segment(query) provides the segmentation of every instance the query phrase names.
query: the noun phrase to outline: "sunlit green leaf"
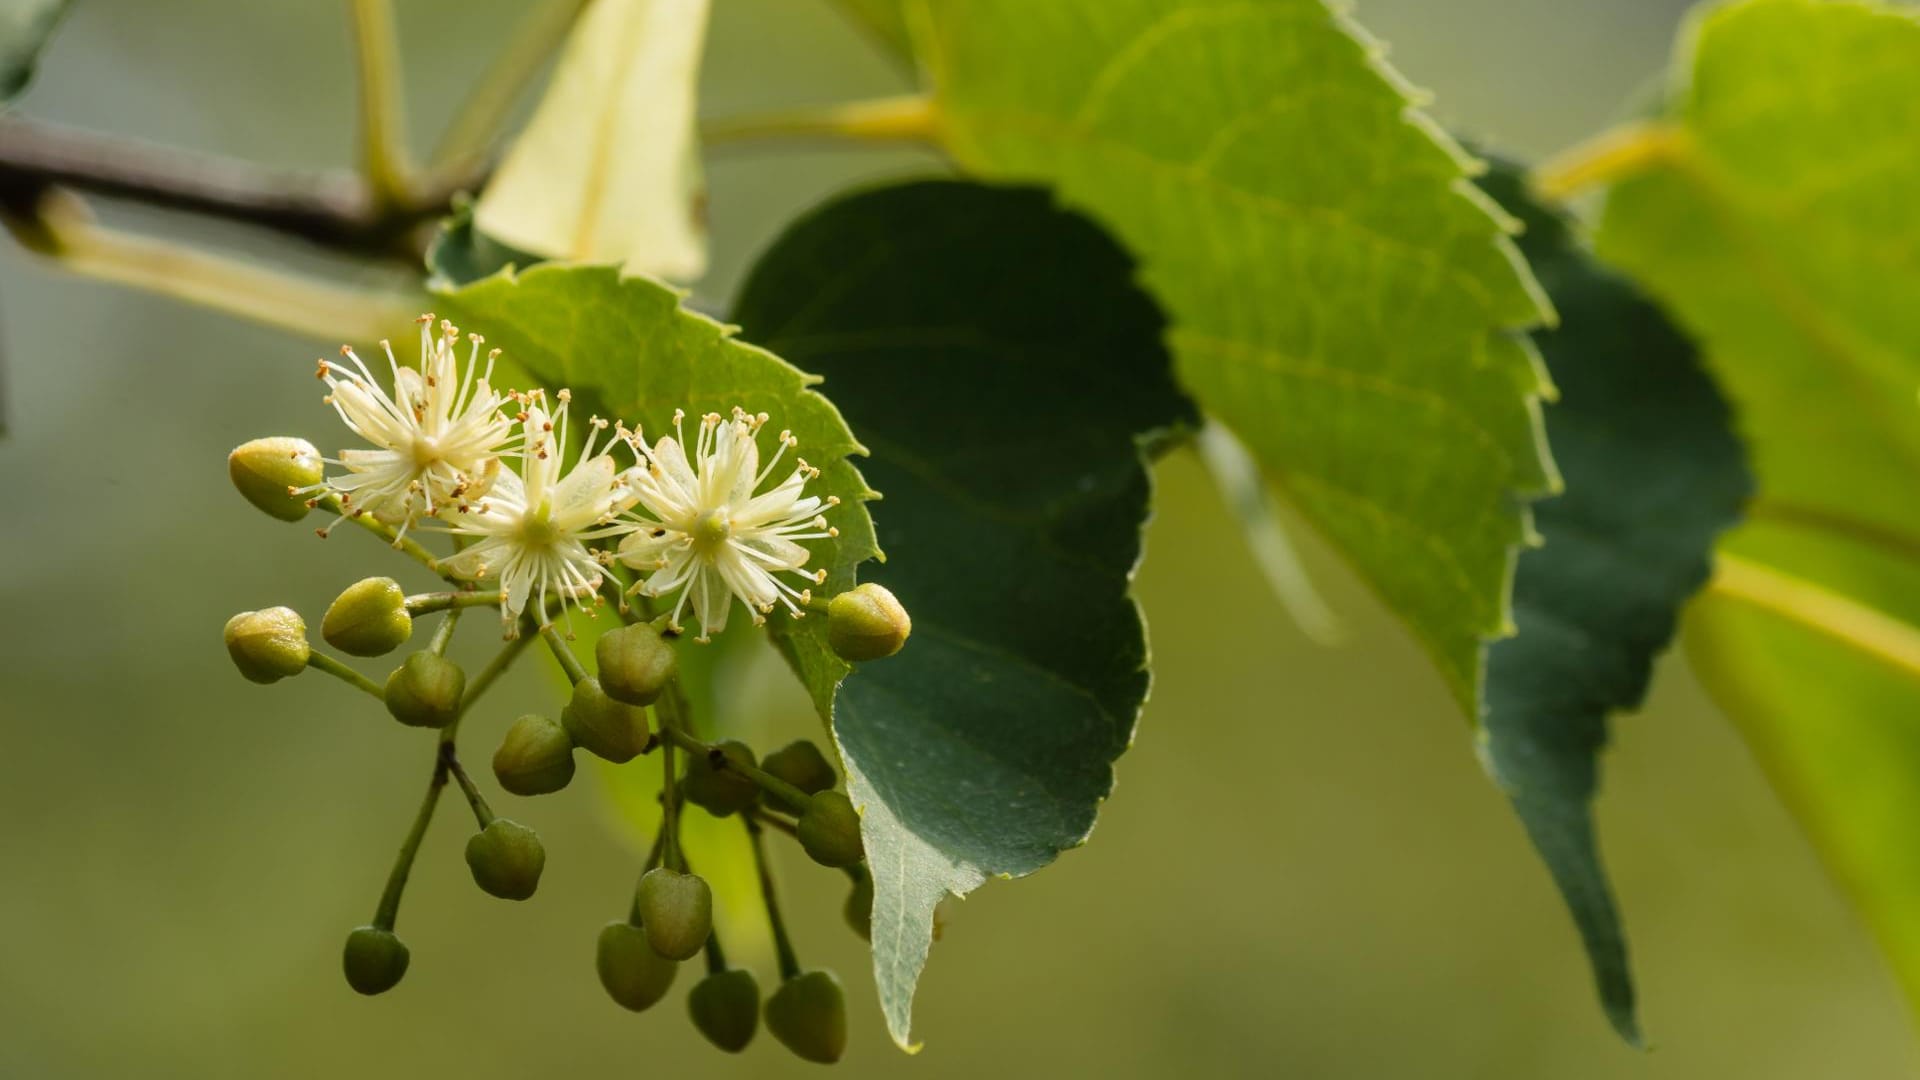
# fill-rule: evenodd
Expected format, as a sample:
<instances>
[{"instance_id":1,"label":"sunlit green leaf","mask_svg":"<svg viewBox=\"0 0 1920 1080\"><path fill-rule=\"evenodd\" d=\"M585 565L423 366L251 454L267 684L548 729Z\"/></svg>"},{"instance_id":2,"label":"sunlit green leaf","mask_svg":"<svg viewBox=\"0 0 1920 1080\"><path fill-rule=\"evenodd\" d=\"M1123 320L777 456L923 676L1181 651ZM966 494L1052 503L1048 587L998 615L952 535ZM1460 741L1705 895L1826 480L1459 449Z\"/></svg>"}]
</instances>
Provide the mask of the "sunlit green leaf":
<instances>
[{"instance_id":1,"label":"sunlit green leaf","mask_svg":"<svg viewBox=\"0 0 1920 1080\"><path fill-rule=\"evenodd\" d=\"M1097 227L1054 208L1042 192L930 181L848 197L797 223L762 260L745 289L738 314L747 332L827 378L826 387L874 454L866 468L887 496L879 506L891 561L862 572L893 589L913 615L914 635L900 655L859 667L839 688L813 680L843 753L876 885L871 935L882 1005L895 1040L909 1045L911 998L931 941L933 906L996 875L1026 875L1086 838L1113 782L1112 763L1126 748L1148 686L1145 630L1129 590L1150 498L1142 442L1195 419L1172 383L1157 309L1132 283L1132 263Z\"/></svg>"},{"instance_id":2,"label":"sunlit green leaf","mask_svg":"<svg viewBox=\"0 0 1920 1080\"><path fill-rule=\"evenodd\" d=\"M526 129L519 134L477 206L474 217L483 233L521 251L584 262L623 261L630 272L690 281L705 270L706 246L702 184L695 122L697 81L710 0L596 0L579 16L546 93Z\"/></svg>"},{"instance_id":3,"label":"sunlit green leaf","mask_svg":"<svg viewBox=\"0 0 1920 1080\"><path fill-rule=\"evenodd\" d=\"M1556 484L1541 439L1537 400L1548 384L1521 330L1540 321L1544 305L1489 202L1465 181L1466 155L1410 106L1407 93L1355 27L1318 0L1104 0L1096 4L1036 4L1023 0L912 0L907 19L936 90L941 136L962 167L988 177L1050 182L1065 203L1108 225L1140 260L1142 280L1167 312L1179 377L1201 406L1235 430L1291 498L1416 630L1464 710L1477 716L1485 641L1511 631L1507 593L1515 548L1529 538L1526 501Z\"/></svg>"},{"instance_id":4,"label":"sunlit green leaf","mask_svg":"<svg viewBox=\"0 0 1920 1080\"><path fill-rule=\"evenodd\" d=\"M1920 312L1920 205L1912 196L1920 187L1920 21L1903 5L1754 0L1710 9L1698 19L1679 59L1668 114L1644 135L1641 172L1612 189L1598 243L1600 252L1646 284L1700 341L1734 404L1753 453L1762 496L1726 550L1913 627L1920 620ZM1920 682L1827 633L1815 633L1722 588L1700 615L1701 651L1717 692L1879 936L1912 997L1920 992Z\"/></svg>"},{"instance_id":5,"label":"sunlit green leaf","mask_svg":"<svg viewBox=\"0 0 1920 1080\"><path fill-rule=\"evenodd\" d=\"M0 104L21 92L31 78L38 55L68 6L66 0L0 0Z\"/></svg>"},{"instance_id":6,"label":"sunlit green leaf","mask_svg":"<svg viewBox=\"0 0 1920 1080\"><path fill-rule=\"evenodd\" d=\"M1535 335L1562 397L1546 411L1547 432L1567 490L1535 507L1544 545L1519 556L1513 599L1518 635L1490 647L1485 722L1486 757L1571 909L1592 963L1604 1009L1616 1029L1628 1042L1641 1042L1625 938L1599 854L1591 808L1610 713L1639 706L1647 691L1653 659L1673 638L1679 609L1708 579L1712 544L1736 518L1752 486L1727 407L1687 340L1631 285L1595 265L1561 220L1527 201L1515 171L1502 168L1482 184L1527 226L1519 242L1562 318L1559 327Z\"/></svg>"}]
</instances>

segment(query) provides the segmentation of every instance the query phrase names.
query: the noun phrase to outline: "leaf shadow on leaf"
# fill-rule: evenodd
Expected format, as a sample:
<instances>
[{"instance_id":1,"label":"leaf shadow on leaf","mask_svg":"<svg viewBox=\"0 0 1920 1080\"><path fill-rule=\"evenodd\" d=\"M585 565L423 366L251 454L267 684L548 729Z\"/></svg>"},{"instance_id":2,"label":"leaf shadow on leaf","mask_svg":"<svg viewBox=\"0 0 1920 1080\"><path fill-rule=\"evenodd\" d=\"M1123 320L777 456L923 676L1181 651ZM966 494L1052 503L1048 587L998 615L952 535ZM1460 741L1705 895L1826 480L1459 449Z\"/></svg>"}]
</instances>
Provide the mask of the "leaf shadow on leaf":
<instances>
[{"instance_id":1,"label":"leaf shadow on leaf","mask_svg":"<svg viewBox=\"0 0 1920 1080\"><path fill-rule=\"evenodd\" d=\"M1159 310L1135 284L1133 262L1098 226L1060 209L1040 190L929 180L848 195L795 224L755 268L736 313L749 335L816 373L873 454L865 472L886 495L880 509L891 560L863 574L895 591L914 616L915 634L900 655L858 668L831 697L833 726L858 804L876 886L873 937L883 1007L896 1040L908 1044L910 998L927 950L934 904L991 876L1029 874L1087 838L1148 690L1146 631L1130 591L1151 495L1145 454L1198 419L1172 379Z\"/></svg>"}]
</instances>

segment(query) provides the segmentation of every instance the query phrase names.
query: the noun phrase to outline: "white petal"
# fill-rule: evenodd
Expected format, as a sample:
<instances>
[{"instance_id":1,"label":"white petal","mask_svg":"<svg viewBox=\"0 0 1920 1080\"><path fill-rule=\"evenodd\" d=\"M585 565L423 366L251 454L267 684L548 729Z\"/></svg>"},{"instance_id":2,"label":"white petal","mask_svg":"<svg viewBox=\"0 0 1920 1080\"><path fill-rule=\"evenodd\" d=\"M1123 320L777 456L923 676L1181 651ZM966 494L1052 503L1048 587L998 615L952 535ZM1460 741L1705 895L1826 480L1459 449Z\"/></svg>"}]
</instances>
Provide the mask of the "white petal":
<instances>
[{"instance_id":1,"label":"white petal","mask_svg":"<svg viewBox=\"0 0 1920 1080\"><path fill-rule=\"evenodd\" d=\"M727 622L733 596L721 574L710 565L699 573L690 587L693 591L692 600L695 615L703 627L703 635L709 637L723 631Z\"/></svg>"},{"instance_id":2,"label":"white petal","mask_svg":"<svg viewBox=\"0 0 1920 1080\"><path fill-rule=\"evenodd\" d=\"M600 455L575 467L553 492L552 511L556 527L566 533L578 532L593 525L608 513L613 499L616 465L610 455Z\"/></svg>"},{"instance_id":3,"label":"white petal","mask_svg":"<svg viewBox=\"0 0 1920 1080\"><path fill-rule=\"evenodd\" d=\"M725 580L729 589L751 608L758 611L774 603L780 592L770 574L739 553L729 551L715 561L716 569Z\"/></svg>"},{"instance_id":4,"label":"white petal","mask_svg":"<svg viewBox=\"0 0 1920 1080\"><path fill-rule=\"evenodd\" d=\"M624 538L618 546L618 555L621 561L632 568L651 571L658 568L661 559L666 557L673 549L686 547L686 536L651 525L643 524Z\"/></svg>"},{"instance_id":5,"label":"white petal","mask_svg":"<svg viewBox=\"0 0 1920 1080\"><path fill-rule=\"evenodd\" d=\"M648 594L657 597L670 593L679 586L694 572L699 568L700 562L692 553L690 546L684 546L668 551L666 566L656 571L647 578L646 587Z\"/></svg>"},{"instance_id":6,"label":"white petal","mask_svg":"<svg viewBox=\"0 0 1920 1080\"><path fill-rule=\"evenodd\" d=\"M734 542L767 556L766 561L745 555L744 560L756 564L786 570L796 569L806 564L811 554L799 544L771 534L747 534L735 537Z\"/></svg>"},{"instance_id":7,"label":"white petal","mask_svg":"<svg viewBox=\"0 0 1920 1080\"><path fill-rule=\"evenodd\" d=\"M797 470L787 479L769 491L754 498L734 511L732 518L736 528L749 529L773 523L788 517L795 512L805 481L805 475Z\"/></svg>"},{"instance_id":8,"label":"white petal","mask_svg":"<svg viewBox=\"0 0 1920 1080\"><path fill-rule=\"evenodd\" d=\"M532 590L534 576L529 567L520 561L503 574L503 584L506 596L504 610L513 615L518 615L525 609ZM536 613L543 618L545 613Z\"/></svg>"},{"instance_id":9,"label":"white petal","mask_svg":"<svg viewBox=\"0 0 1920 1080\"><path fill-rule=\"evenodd\" d=\"M680 488L679 499L691 504L695 499L698 488L698 480L689 462L684 448L672 436L663 436L655 445L652 454L668 481Z\"/></svg>"}]
</instances>

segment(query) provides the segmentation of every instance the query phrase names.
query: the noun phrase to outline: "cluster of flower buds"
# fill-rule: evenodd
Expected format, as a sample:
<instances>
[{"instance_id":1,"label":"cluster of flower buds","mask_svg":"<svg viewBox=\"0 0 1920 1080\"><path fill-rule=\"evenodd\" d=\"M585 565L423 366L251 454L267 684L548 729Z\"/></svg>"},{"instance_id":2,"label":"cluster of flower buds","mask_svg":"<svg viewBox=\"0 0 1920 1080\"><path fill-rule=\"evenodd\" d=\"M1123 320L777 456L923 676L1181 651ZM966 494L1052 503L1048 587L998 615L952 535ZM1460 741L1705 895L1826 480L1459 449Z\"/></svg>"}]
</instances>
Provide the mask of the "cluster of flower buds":
<instances>
[{"instance_id":1,"label":"cluster of flower buds","mask_svg":"<svg viewBox=\"0 0 1920 1080\"><path fill-rule=\"evenodd\" d=\"M554 794L573 780L576 749L618 764L657 754L662 767L662 825L625 917L600 931L595 966L610 998L638 1012L666 995L681 963L704 954L707 973L687 997L692 1023L716 1047L738 1052L755 1036L761 1019L780 1042L808 1061L837 1061L846 1039L844 992L831 972L801 968L781 916L761 837L788 834L814 862L843 871L850 883L847 920L864 935L872 899L856 810L826 752L804 739L759 759L744 743L696 739L677 660L690 610L701 643L725 628L736 597L758 625L783 608L789 618L824 611L828 645L849 662L873 661L900 651L912 624L893 594L869 582L824 599L811 591L828 580L804 543L838 536L823 514L839 502L804 492L821 473L797 458L787 473L775 474L795 438L781 431L761 464L766 414L706 414L690 447L678 413L671 434L649 445L636 430L594 418L569 442L569 394L496 392L473 335L463 371L455 352L458 330L422 317L420 367L403 367L383 341L392 378L384 384L350 349L318 371L337 414L368 446L325 459L309 442L284 436L251 441L231 453L228 473L243 497L273 517L294 522L319 509L359 526L443 579L442 590L409 594L395 577L366 577L343 590L319 620L322 641L347 657L386 657L407 648L421 619L440 618L426 647L409 650L380 682L310 643L305 620L286 606L240 613L226 624L225 644L244 677L266 684L316 668L376 698L396 722L435 731L429 787L370 922L349 934L342 959L348 984L361 994L382 994L403 980L411 955L394 931L404 886L443 789L458 787L477 821L464 855L475 884L493 897L525 901L536 893L547 855L534 829L496 814L461 762L456 739L475 703L536 639L544 641L572 688L558 715L524 714L507 727L491 761L498 787L519 798ZM678 836L687 806L740 821L750 838L778 956L781 985L763 1002L753 973L728 964L713 926L711 887L689 867ZM473 606L498 609L507 638L496 656L472 677L447 654L460 614ZM590 664L574 652L569 609L594 614L610 601L620 624L597 637ZM436 555L420 542L435 532L449 536L451 551ZM622 469L612 454L624 445L634 462Z\"/></svg>"}]
</instances>

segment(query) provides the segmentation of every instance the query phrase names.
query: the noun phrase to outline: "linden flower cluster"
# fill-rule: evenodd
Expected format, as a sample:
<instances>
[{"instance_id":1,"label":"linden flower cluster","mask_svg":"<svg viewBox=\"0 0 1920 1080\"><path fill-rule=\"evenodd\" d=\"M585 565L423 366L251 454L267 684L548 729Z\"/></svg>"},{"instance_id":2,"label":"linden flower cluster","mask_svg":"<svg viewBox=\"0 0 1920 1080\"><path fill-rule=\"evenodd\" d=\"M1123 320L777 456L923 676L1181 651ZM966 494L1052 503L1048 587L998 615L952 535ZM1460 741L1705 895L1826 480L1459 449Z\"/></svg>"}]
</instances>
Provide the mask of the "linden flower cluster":
<instances>
[{"instance_id":1,"label":"linden flower cluster","mask_svg":"<svg viewBox=\"0 0 1920 1080\"><path fill-rule=\"evenodd\" d=\"M309 641L306 620L288 606L238 612L223 627L225 648L245 679L266 685L315 669L377 699L395 722L436 732L428 789L369 923L349 933L341 969L355 992L381 995L403 980L412 955L395 931L402 894L443 790L458 789L476 818L464 855L476 885L492 896L519 902L536 894L548 855L534 828L496 814L460 759L459 729L483 694L531 643L533 624L571 686L557 717L523 713L507 728L490 762L500 789L519 798L555 794L573 781L578 750L617 765L657 752L663 787L657 837L625 918L601 927L594 967L609 998L637 1013L662 1001L680 965L705 952L710 970L686 998L694 1027L724 1051L743 1050L760 1024L802 1059L830 1064L845 1050L845 994L831 971L800 969L775 903L759 837L766 821L791 836L810 859L854 879L845 910L853 929L866 935L874 898L856 808L829 756L805 739L761 757L737 739L711 744L695 736L676 651L683 616L698 624L697 642L725 629L736 596L757 624L782 607L793 617L824 610L826 647L849 664L898 654L912 630L906 609L874 581L816 600L810 588L826 582L803 543L839 536L823 514L839 501L805 491L821 472L793 453L798 440L783 430L761 451L767 414L709 413L693 421L681 410L657 440L603 418L571 419L570 391L499 391L492 382L498 351L430 315L420 318L420 366L404 368L384 341L387 371L378 373L349 348L318 367L328 403L362 444L326 459L307 441L285 436L251 440L228 455L230 479L254 507L291 522L322 506L357 526L381 536L452 588L409 596L394 577L366 577L340 592L319 622L320 639L349 657L384 657L408 644L421 617L442 617L432 636L377 681ZM763 882L770 936L783 944L779 987L764 999L750 969L725 967L712 922L712 887L687 866L678 835L683 803L743 823ZM472 680L448 653L462 609L498 606L509 640ZM603 602L616 597L622 624L596 637L591 670L553 619ZM436 532L452 550L440 558L419 541ZM624 603L633 592L650 599L645 611Z\"/></svg>"},{"instance_id":2,"label":"linden flower cluster","mask_svg":"<svg viewBox=\"0 0 1920 1080\"><path fill-rule=\"evenodd\" d=\"M776 474L797 439L785 430L763 466L757 441L768 415L706 413L689 448L683 411L675 411L672 433L649 445L641 432L594 416L583 448L567 469L570 392L498 392L490 383L497 349L487 353L481 369L482 337L470 334L464 367L455 354L461 335L452 323L421 317L421 367L402 367L385 341L390 391L349 347L341 350L346 363L321 360L318 375L330 389L325 398L352 432L370 446L320 460L341 470L297 491L313 504L335 499L343 517L364 513L396 529L396 541L416 527L450 533L464 544L442 567L466 580L499 584L501 616L510 637L528 610L544 625L555 601L585 610L600 604L608 565L617 561L640 575L632 591L674 600L667 626L677 633L689 607L704 641L725 628L734 596L747 605L757 625L779 606L800 618L827 572L804 569L811 555L798 541L838 536L821 512L840 500L803 494L820 472L796 456L784 474ZM624 447L634 462L622 468L613 454Z\"/></svg>"}]
</instances>

